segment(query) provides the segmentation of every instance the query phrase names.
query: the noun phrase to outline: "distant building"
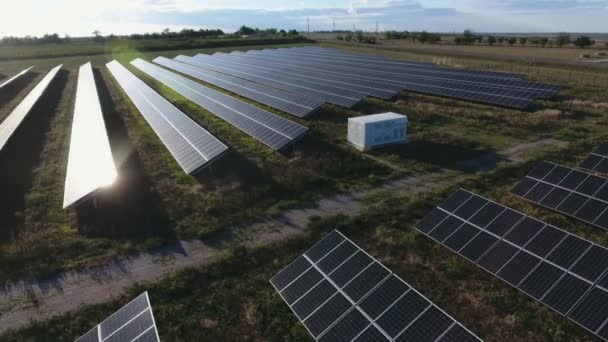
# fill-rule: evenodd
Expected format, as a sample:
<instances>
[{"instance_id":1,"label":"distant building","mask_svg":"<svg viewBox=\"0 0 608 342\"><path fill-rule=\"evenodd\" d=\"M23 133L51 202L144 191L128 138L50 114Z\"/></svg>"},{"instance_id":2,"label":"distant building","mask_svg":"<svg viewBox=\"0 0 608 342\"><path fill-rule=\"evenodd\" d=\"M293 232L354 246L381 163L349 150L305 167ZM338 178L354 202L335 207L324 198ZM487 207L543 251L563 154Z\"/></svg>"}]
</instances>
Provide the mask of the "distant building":
<instances>
[{"instance_id":1,"label":"distant building","mask_svg":"<svg viewBox=\"0 0 608 342\"><path fill-rule=\"evenodd\" d=\"M394 144L402 144L407 142L407 132L408 118L404 115L389 112L387 113L350 118L348 119L348 141L353 145L360 150L367 150L382 146Z\"/></svg>"}]
</instances>

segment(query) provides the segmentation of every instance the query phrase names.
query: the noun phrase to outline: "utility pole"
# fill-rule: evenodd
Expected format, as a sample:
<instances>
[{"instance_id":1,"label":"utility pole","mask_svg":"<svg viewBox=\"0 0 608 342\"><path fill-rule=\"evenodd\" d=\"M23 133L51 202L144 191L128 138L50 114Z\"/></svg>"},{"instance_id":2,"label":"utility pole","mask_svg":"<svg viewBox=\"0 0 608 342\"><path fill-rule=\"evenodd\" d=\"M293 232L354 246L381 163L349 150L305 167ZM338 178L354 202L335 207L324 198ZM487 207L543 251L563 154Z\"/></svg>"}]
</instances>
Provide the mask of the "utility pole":
<instances>
[{"instance_id":1,"label":"utility pole","mask_svg":"<svg viewBox=\"0 0 608 342\"><path fill-rule=\"evenodd\" d=\"M335 25L335 18L333 18L333 32L337 31L336 30Z\"/></svg>"},{"instance_id":2,"label":"utility pole","mask_svg":"<svg viewBox=\"0 0 608 342\"><path fill-rule=\"evenodd\" d=\"M376 40L380 39L379 38L379 23L377 19L376 24Z\"/></svg>"},{"instance_id":3,"label":"utility pole","mask_svg":"<svg viewBox=\"0 0 608 342\"><path fill-rule=\"evenodd\" d=\"M309 34L310 32L309 17L308 18L307 16L307 30Z\"/></svg>"}]
</instances>

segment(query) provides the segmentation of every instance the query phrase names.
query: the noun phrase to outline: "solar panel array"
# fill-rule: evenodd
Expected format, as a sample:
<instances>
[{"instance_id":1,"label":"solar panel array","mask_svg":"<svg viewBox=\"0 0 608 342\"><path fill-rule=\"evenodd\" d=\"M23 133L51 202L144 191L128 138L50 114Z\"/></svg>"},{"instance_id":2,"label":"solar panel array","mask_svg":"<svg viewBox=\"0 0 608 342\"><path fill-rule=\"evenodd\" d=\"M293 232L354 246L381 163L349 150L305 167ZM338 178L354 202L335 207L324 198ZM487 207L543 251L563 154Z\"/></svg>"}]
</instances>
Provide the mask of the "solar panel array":
<instances>
[{"instance_id":1,"label":"solar panel array","mask_svg":"<svg viewBox=\"0 0 608 342\"><path fill-rule=\"evenodd\" d=\"M113 158L98 96L91 63L80 66L79 71L69 153L65 185L63 207L66 208L76 203L99 188L110 185L117 179L117 173Z\"/></svg>"},{"instance_id":2,"label":"solar panel array","mask_svg":"<svg viewBox=\"0 0 608 342\"><path fill-rule=\"evenodd\" d=\"M243 68L235 68L233 66L222 63L211 62L184 56L177 56L175 60L206 69L224 73L230 75L248 80L286 91L321 100L325 102L351 108L360 102L363 98L353 98L341 95L330 93L320 90L315 87L308 87L295 80L277 79L272 75L257 73L253 73Z\"/></svg>"},{"instance_id":3,"label":"solar panel array","mask_svg":"<svg viewBox=\"0 0 608 342\"><path fill-rule=\"evenodd\" d=\"M582 168L599 173L608 174L608 143L603 143L592 152L592 153L581 165Z\"/></svg>"},{"instance_id":4,"label":"solar panel array","mask_svg":"<svg viewBox=\"0 0 608 342\"><path fill-rule=\"evenodd\" d=\"M568 318L604 340L608 340L608 249L576 236L558 228L464 190L459 190L430 213L415 226L417 230L467 259L563 316Z\"/></svg>"},{"instance_id":5,"label":"solar panel array","mask_svg":"<svg viewBox=\"0 0 608 342\"><path fill-rule=\"evenodd\" d=\"M448 69L449 72L434 66L429 68L422 69L418 66L411 66L407 68L378 67L367 62L354 64L334 61L328 61L321 57L312 59L296 55L282 56L275 53L267 53L256 51L251 51L244 55L237 55L242 57L251 56L270 58L281 59L295 63L315 65L320 65L327 68L351 72L363 72L370 76L379 78L379 76L396 81L432 80L443 81L452 81L468 85L488 86L508 89L529 91L539 97L549 97L554 95L561 88L558 86L532 82L523 79L513 78L498 77L483 75L479 75L470 70Z\"/></svg>"},{"instance_id":6,"label":"solar panel array","mask_svg":"<svg viewBox=\"0 0 608 342\"><path fill-rule=\"evenodd\" d=\"M194 60L181 56L175 59L180 61L308 96L315 97L334 104L350 107L355 105L337 96L344 96L360 100L361 94L383 98L390 98L402 90L449 97L516 108L527 108L537 99L553 96L560 90L560 86L527 81L520 74L515 74L448 68L425 63L392 60L374 56L355 55L337 50L327 50L319 48L290 48L282 49L253 50L246 53L216 54L212 56L198 54ZM311 89L331 94L330 99L326 95L310 92Z\"/></svg>"},{"instance_id":7,"label":"solar panel array","mask_svg":"<svg viewBox=\"0 0 608 342\"><path fill-rule=\"evenodd\" d=\"M252 70L256 70L270 72L279 73L283 75L305 79L323 81L327 84L337 87L343 87L347 86L351 89L365 93L366 96L372 96L385 99L391 99L400 93L401 89L397 86L368 80L361 80L320 72L313 68L303 69L292 66L275 64L266 61L249 58L244 58L239 55L232 55L218 56L214 55L215 60L219 61L236 63L239 66L246 66ZM207 55L199 55L194 58L201 57L210 57Z\"/></svg>"},{"instance_id":8,"label":"solar panel array","mask_svg":"<svg viewBox=\"0 0 608 342\"><path fill-rule=\"evenodd\" d=\"M319 110L323 102L318 100L302 96L239 78L213 71L204 69L162 57L157 57L153 62L195 78L222 88L237 94L269 106L301 118L306 117Z\"/></svg>"},{"instance_id":9,"label":"solar panel array","mask_svg":"<svg viewBox=\"0 0 608 342\"><path fill-rule=\"evenodd\" d=\"M59 65L51 70L44 77L17 106L0 125L0 151L2 151L12 136L38 101L63 65Z\"/></svg>"},{"instance_id":10,"label":"solar panel array","mask_svg":"<svg viewBox=\"0 0 608 342\"><path fill-rule=\"evenodd\" d=\"M318 341L421 341L453 341L464 342L481 340L414 289L339 232L333 231L272 278L270 282L313 337Z\"/></svg>"},{"instance_id":11,"label":"solar panel array","mask_svg":"<svg viewBox=\"0 0 608 342\"><path fill-rule=\"evenodd\" d=\"M24 75L32 69L34 67L30 67L20 72L14 76L1 83L0 84L0 89L1 89L6 86L13 82L15 80Z\"/></svg>"},{"instance_id":12,"label":"solar panel array","mask_svg":"<svg viewBox=\"0 0 608 342\"><path fill-rule=\"evenodd\" d=\"M158 342L160 341L148 295L149 293L145 292L139 296L113 314L105 320L85 334L76 340L76 342Z\"/></svg>"},{"instance_id":13,"label":"solar panel array","mask_svg":"<svg viewBox=\"0 0 608 342\"><path fill-rule=\"evenodd\" d=\"M211 113L221 118L274 150L279 150L291 144L303 136L308 129L301 125L212 89L155 65L137 58L130 63L141 70L207 110Z\"/></svg>"},{"instance_id":14,"label":"solar panel array","mask_svg":"<svg viewBox=\"0 0 608 342\"><path fill-rule=\"evenodd\" d=\"M106 65L119 84L182 168L188 174L192 174L220 156L228 149L225 145L160 95L115 60Z\"/></svg>"},{"instance_id":15,"label":"solar panel array","mask_svg":"<svg viewBox=\"0 0 608 342\"><path fill-rule=\"evenodd\" d=\"M542 206L576 218L604 229L608 229L608 179L553 163L544 161L538 165L511 190L512 194Z\"/></svg>"}]
</instances>

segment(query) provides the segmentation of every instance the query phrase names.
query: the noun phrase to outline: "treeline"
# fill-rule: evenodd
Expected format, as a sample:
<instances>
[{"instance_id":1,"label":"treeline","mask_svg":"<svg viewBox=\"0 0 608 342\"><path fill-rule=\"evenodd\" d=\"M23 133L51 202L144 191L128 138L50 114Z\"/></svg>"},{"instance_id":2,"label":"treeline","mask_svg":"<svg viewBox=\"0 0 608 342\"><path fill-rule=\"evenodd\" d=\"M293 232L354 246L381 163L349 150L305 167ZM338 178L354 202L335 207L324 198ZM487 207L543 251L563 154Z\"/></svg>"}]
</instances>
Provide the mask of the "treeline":
<instances>
[{"instance_id":1,"label":"treeline","mask_svg":"<svg viewBox=\"0 0 608 342\"><path fill-rule=\"evenodd\" d=\"M238 35L244 35L249 36L249 35L272 36L279 36L284 37L291 36L295 36L299 35L298 31L292 30L286 31L282 29L279 30L275 28L262 29L256 28L252 28L244 25L233 34Z\"/></svg>"},{"instance_id":2,"label":"treeline","mask_svg":"<svg viewBox=\"0 0 608 342\"><path fill-rule=\"evenodd\" d=\"M407 31L401 31L403 32L395 31L388 31L384 33L385 39L395 39L412 40L413 42L428 43L439 43L442 39L440 34L432 33L425 31L418 32L412 31L413 32Z\"/></svg>"},{"instance_id":3,"label":"treeline","mask_svg":"<svg viewBox=\"0 0 608 342\"><path fill-rule=\"evenodd\" d=\"M18 37L8 36L0 39L0 45L7 45L11 46L24 45L53 44L60 44L67 43L71 42L71 38L67 35L63 37L61 37L56 33L52 34L46 34L41 37L32 36Z\"/></svg>"},{"instance_id":4,"label":"treeline","mask_svg":"<svg viewBox=\"0 0 608 342\"><path fill-rule=\"evenodd\" d=\"M495 36L491 35L485 36L475 34L469 30L465 30L463 34L454 37L454 43L458 45L487 44L486 45L494 46L493 45L525 46L529 45L543 47L552 46L563 47L572 44L580 48L584 48L592 46L597 43L588 36L580 36L573 40L569 34L565 33L561 33L556 37L551 39L548 37L527 37L505 36Z\"/></svg>"},{"instance_id":5,"label":"treeline","mask_svg":"<svg viewBox=\"0 0 608 342\"><path fill-rule=\"evenodd\" d=\"M352 32L348 32L344 35L339 35L336 37L338 40L349 41L347 42L353 41L366 44L376 44L377 40L375 36L367 35L362 32L364 31L356 31L354 35Z\"/></svg>"},{"instance_id":6,"label":"treeline","mask_svg":"<svg viewBox=\"0 0 608 342\"><path fill-rule=\"evenodd\" d=\"M67 35L61 37L57 33L51 34L46 34L41 37L32 36L18 37L8 36L0 39L0 46L17 46L32 45L55 44L62 44L69 43L73 41L86 42L96 42L101 43L106 41L121 40L133 40L137 41L152 40L173 39L177 40L182 39L228 38L235 38L235 36L249 35L253 35L265 37L285 37L285 38L298 36L298 32L295 30L286 31L273 28L263 30L250 28L246 26L242 26L238 31L233 34L227 34L219 29L201 29L197 30L191 29L184 29L180 31L173 31L166 29L161 32L156 32L140 34L122 35L118 36L113 34L104 36L100 31L96 30L92 33L92 37L78 38L72 38Z\"/></svg>"},{"instance_id":7,"label":"treeline","mask_svg":"<svg viewBox=\"0 0 608 342\"><path fill-rule=\"evenodd\" d=\"M201 38L218 37L224 35L223 31L219 29L201 29L197 30L189 29L184 29L178 32L173 32L168 29L166 29L159 33L132 34L123 38L135 40L160 39L177 39L182 38L186 39L193 38ZM109 38L115 37L112 34Z\"/></svg>"}]
</instances>

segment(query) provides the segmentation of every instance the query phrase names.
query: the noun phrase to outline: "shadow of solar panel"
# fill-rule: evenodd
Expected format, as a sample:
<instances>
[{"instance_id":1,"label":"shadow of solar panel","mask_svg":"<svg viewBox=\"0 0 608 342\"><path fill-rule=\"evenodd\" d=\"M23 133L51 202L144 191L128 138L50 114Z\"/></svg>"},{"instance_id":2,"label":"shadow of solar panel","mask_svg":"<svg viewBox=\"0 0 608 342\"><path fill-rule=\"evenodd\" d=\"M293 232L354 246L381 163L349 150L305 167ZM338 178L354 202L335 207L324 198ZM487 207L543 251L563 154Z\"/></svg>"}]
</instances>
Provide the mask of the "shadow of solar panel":
<instances>
[{"instance_id":1,"label":"shadow of solar panel","mask_svg":"<svg viewBox=\"0 0 608 342\"><path fill-rule=\"evenodd\" d=\"M187 75L222 88L237 94L285 112L302 118L306 117L319 110L323 103L322 101L309 98L260 84L217 72L200 68L163 57L159 57L153 60L156 63L180 72Z\"/></svg>"},{"instance_id":2,"label":"shadow of solar panel","mask_svg":"<svg viewBox=\"0 0 608 342\"><path fill-rule=\"evenodd\" d=\"M217 158L227 151L227 147L186 115L166 100L151 88L116 61L105 64L121 87L178 163L187 174L192 174Z\"/></svg>"},{"instance_id":3,"label":"shadow of solar panel","mask_svg":"<svg viewBox=\"0 0 608 342\"><path fill-rule=\"evenodd\" d=\"M91 341L108 342L148 341L155 342L160 342L147 292L145 292L139 296L113 314L94 328L81 337L75 342L87 342Z\"/></svg>"},{"instance_id":4,"label":"shadow of solar panel","mask_svg":"<svg viewBox=\"0 0 608 342\"><path fill-rule=\"evenodd\" d=\"M367 95L385 99L392 99L401 91L400 87L393 85L347 77L334 74L322 73L311 67L299 67L293 64L290 65L287 61L268 59L256 58L250 55L245 56L241 55L237 56L221 57L215 58L218 62L229 61L254 69L263 71L278 72L289 77L296 77L314 81L320 81L336 87L346 87L353 90L364 93Z\"/></svg>"},{"instance_id":5,"label":"shadow of solar panel","mask_svg":"<svg viewBox=\"0 0 608 342\"><path fill-rule=\"evenodd\" d=\"M511 193L521 198L578 219L604 229L608 229L608 222L603 214L608 211L608 179L600 177L549 162L541 162L523 179L512 189Z\"/></svg>"},{"instance_id":6,"label":"shadow of solar panel","mask_svg":"<svg viewBox=\"0 0 608 342\"><path fill-rule=\"evenodd\" d=\"M0 152L2 151L8 142L34 106L42 96L63 65L59 65L48 72L44 77L13 110L0 124Z\"/></svg>"},{"instance_id":7,"label":"shadow of solar panel","mask_svg":"<svg viewBox=\"0 0 608 342\"><path fill-rule=\"evenodd\" d=\"M265 73L253 72L244 68L239 68L232 65L228 65L224 63L218 63L211 60L202 61L201 59L182 56L177 56L175 60L196 66L230 75L279 89L310 97L341 106L351 108L358 104L364 97L355 98L320 90L314 84L312 87L304 85L302 82L284 78L278 78L271 74Z\"/></svg>"},{"instance_id":8,"label":"shadow of solar panel","mask_svg":"<svg viewBox=\"0 0 608 342\"><path fill-rule=\"evenodd\" d=\"M439 309L336 230L317 243L292 263L278 273L270 281L276 290L316 340L321 341L383 341L388 335L395 337L419 319L423 320L411 328L404 336L441 336L457 322ZM467 332L474 340L479 341L473 334Z\"/></svg>"},{"instance_id":9,"label":"shadow of solar panel","mask_svg":"<svg viewBox=\"0 0 608 342\"><path fill-rule=\"evenodd\" d=\"M480 226L476 226L465 220L465 224L442 244L470 260L474 260L477 265L558 312L568 317L594 334L601 337L599 322L604 323L608 317L608 306L594 306L593 309L581 308L586 302L593 301L594 293L598 293L600 303L608 289L602 286L608 286L608 249L570 234L565 231L504 207L503 211L492 209L497 218L478 234L463 249L454 248L448 244L466 227L471 231L463 241L469 239L476 231L480 231ZM465 201L475 195L461 189L441 204L450 210L439 208L435 209L458 218L456 213ZM481 258L475 259L486 246L484 234L492 236L494 243L482 254ZM542 176L549 174L550 170L537 169ZM423 230L416 226L419 231L430 237L432 232ZM494 225L497 222L503 222L497 230ZM502 215L511 219L501 220ZM486 206L492 204L501 205L491 201ZM463 215L469 215L464 210Z\"/></svg>"},{"instance_id":10,"label":"shadow of solar panel","mask_svg":"<svg viewBox=\"0 0 608 342\"><path fill-rule=\"evenodd\" d=\"M157 66L139 59L130 62L144 72L168 86L213 114L221 118L274 150L280 150L293 143L297 140L308 130L303 126L214 90Z\"/></svg>"}]
</instances>

